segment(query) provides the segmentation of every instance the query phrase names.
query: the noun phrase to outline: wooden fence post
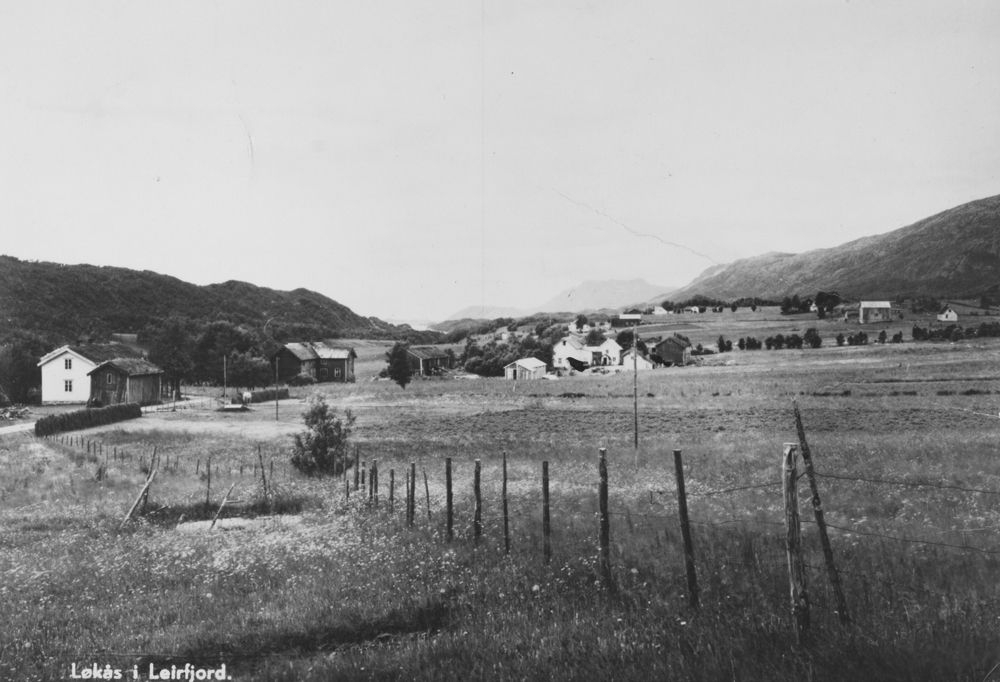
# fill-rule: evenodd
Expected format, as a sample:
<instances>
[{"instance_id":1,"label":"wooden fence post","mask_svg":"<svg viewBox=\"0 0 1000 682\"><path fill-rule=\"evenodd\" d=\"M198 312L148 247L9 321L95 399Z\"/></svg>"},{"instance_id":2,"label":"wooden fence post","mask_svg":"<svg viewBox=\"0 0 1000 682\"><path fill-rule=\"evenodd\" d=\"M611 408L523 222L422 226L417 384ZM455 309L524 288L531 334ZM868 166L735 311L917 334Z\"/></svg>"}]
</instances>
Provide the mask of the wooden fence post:
<instances>
[{"instance_id":1,"label":"wooden fence post","mask_svg":"<svg viewBox=\"0 0 1000 682\"><path fill-rule=\"evenodd\" d=\"M799 645L808 642L810 618L809 601L801 549L801 536L798 506L796 452L797 444L787 442L784 446L783 461L783 482L786 524L786 550L788 563L790 592L794 631Z\"/></svg>"},{"instance_id":2,"label":"wooden fence post","mask_svg":"<svg viewBox=\"0 0 1000 682\"><path fill-rule=\"evenodd\" d=\"M366 484L367 464L364 460L361 463L360 482L362 494L364 494L366 490Z\"/></svg>"},{"instance_id":3,"label":"wooden fence post","mask_svg":"<svg viewBox=\"0 0 1000 682\"><path fill-rule=\"evenodd\" d=\"M543 510L542 519L543 541L543 553L544 561L547 565L551 560L551 541L550 506L549 483L549 464L547 460L542 462L542 492Z\"/></svg>"},{"instance_id":4,"label":"wooden fence post","mask_svg":"<svg viewBox=\"0 0 1000 682\"><path fill-rule=\"evenodd\" d=\"M600 522L599 537L600 553L599 558L601 575L605 585L610 590L614 589L610 560L610 523L608 503L608 474L606 454L606 448L599 448L599 512Z\"/></svg>"},{"instance_id":5,"label":"wooden fence post","mask_svg":"<svg viewBox=\"0 0 1000 682\"><path fill-rule=\"evenodd\" d=\"M503 525L505 554L510 554L509 514L508 495L508 466L506 450L502 457L502 503Z\"/></svg>"},{"instance_id":6,"label":"wooden fence post","mask_svg":"<svg viewBox=\"0 0 1000 682\"><path fill-rule=\"evenodd\" d=\"M692 538L688 513L681 450L673 450L679 514L685 555L685 561L690 605L694 608L699 608L699 593L697 581Z\"/></svg>"},{"instance_id":7,"label":"wooden fence post","mask_svg":"<svg viewBox=\"0 0 1000 682\"><path fill-rule=\"evenodd\" d=\"M408 508L408 520L410 526L414 525L415 519L415 502L416 480L416 462L411 462L409 474Z\"/></svg>"},{"instance_id":8,"label":"wooden fence post","mask_svg":"<svg viewBox=\"0 0 1000 682\"><path fill-rule=\"evenodd\" d=\"M809 481L812 497L812 506L818 529L828 575L835 597L839 619L842 624L851 623L839 575L835 565L831 544L829 538L820 496L813 466L811 454L806 438L799 408L793 401L795 421L805 472Z\"/></svg>"},{"instance_id":9,"label":"wooden fence post","mask_svg":"<svg viewBox=\"0 0 1000 682\"><path fill-rule=\"evenodd\" d=\"M207 508L210 503L211 481L211 457L208 457L206 464L207 481L206 490L206 499L205 504Z\"/></svg>"},{"instance_id":10,"label":"wooden fence post","mask_svg":"<svg viewBox=\"0 0 1000 682\"><path fill-rule=\"evenodd\" d=\"M426 473L426 469L422 468L422 472L425 486L425 492L427 515L429 521L431 518L431 508L429 490L428 478Z\"/></svg>"},{"instance_id":11,"label":"wooden fence post","mask_svg":"<svg viewBox=\"0 0 1000 682\"><path fill-rule=\"evenodd\" d=\"M394 473L394 469L390 469L389 474L389 510L390 514L394 512L394 490L395 486Z\"/></svg>"},{"instance_id":12,"label":"wooden fence post","mask_svg":"<svg viewBox=\"0 0 1000 682\"><path fill-rule=\"evenodd\" d=\"M360 465L359 446L356 445L354 455L354 490L358 490L360 486Z\"/></svg>"},{"instance_id":13,"label":"wooden fence post","mask_svg":"<svg viewBox=\"0 0 1000 682\"><path fill-rule=\"evenodd\" d=\"M448 457L445 462L446 466L446 530L446 537L449 542L453 539L453 498L452 475L452 458Z\"/></svg>"},{"instance_id":14,"label":"wooden fence post","mask_svg":"<svg viewBox=\"0 0 1000 682\"><path fill-rule=\"evenodd\" d=\"M482 533L482 506L481 483L481 460L476 458L474 470L474 496L475 500L474 519L473 529L475 542L478 543Z\"/></svg>"},{"instance_id":15,"label":"wooden fence post","mask_svg":"<svg viewBox=\"0 0 1000 682\"><path fill-rule=\"evenodd\" d=\"M370 478L371 498L374 509L378 508L378 501L379 496L378 492L378 471L377 458L372 463L370 473Z\"/></svg>"}]
</instances>

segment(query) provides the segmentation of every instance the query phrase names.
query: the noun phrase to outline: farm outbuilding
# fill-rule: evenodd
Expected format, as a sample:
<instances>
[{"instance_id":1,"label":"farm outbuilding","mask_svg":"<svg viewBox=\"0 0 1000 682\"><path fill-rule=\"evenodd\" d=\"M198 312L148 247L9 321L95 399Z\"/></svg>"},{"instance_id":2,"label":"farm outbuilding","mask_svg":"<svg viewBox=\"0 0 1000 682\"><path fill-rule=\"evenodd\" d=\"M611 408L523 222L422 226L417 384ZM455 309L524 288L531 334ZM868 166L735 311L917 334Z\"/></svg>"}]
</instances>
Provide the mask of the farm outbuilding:
<instances>
[{"instance_id":1,"label":"farm outbuilding","mask_svg":"<svg viewBox=\"0 0 1000 682\"><path fill-rule=\"evenodd\" d=\"M142 405L161 403L162 377L163 371L151 362L141 358L117 358L101 363L88 373L90 378L90 403L102 406L135 403Z\"/></svg>"},{"instance_id":2,"label":"farm outbuilding","mask_svg":"<svg viewBox=\"0 0 1000 682\"><path fill-rule=\"evenodd\" d=\"M88 374L101 363L116 358L137 358L142 357L139 352L123 344L88 344L63 345L44 356L38 362L41 374L41 398L43 404L87 403L91 396L91 384Z\"/></svg>"},{"instance_id":3,"label":"farm outbuilding","mask_svg":"<svg viewBox=\"0 0 1000 682\"><path fill-rule=\"evenodd\" d=\"M683 365L687 364L690 360L691 342L685 337L675 333L675 334L664 339L656 343L652 350L652 354L658 356L664 364Z\"/></svg>"},{"instance_id":4,"label":"farm outbuilding","mask_svg":"<svg viewBox=\"0 0 1000 682\"><path fill-rule=\"evenodd\" d=\"M324 342L292 342L286 344L275 353L273 360L277 364L279 381L287 381L297 376L307 376L318 382L355 382L354 362L357 356L352 347L331 345Z\"/></svg>"},{"instance_id":5,"label":"farm outbuilding","mask_svg":"<svg viewBox=\"0 0 1000 682\"><path fill-rule=\"evenodd\" d=\"M863 324L870 323L891 321L893 316L892 304L888 301L861 301L859 308L859 323Z\"/></svg>"},{"instance_id":6,"label":"farm outbuilding","mask_svg":"<svg viewBox=\"0 0 1000 682\"><path fill-rule=\"evenodd\" d=\"M453 365L453 356L440 349L428 346L422 346L420 347L412 347L407 349L407 354L411 369L415 373L422 375L431 375L438 371L445 369L452 369Z\"/></svg>"},{"instance_id":7,"label":"farm outbuilding","mask_svg":"<svg viewBox=\"0 0 1000 682\"><path fill-rule=\"evenodd\" d=\"M529 380L540 379L544 377L546 373L546 364L542 361L533 357L518 360L509 364L504 367L505 375L505 379L510 380Z\"/></svg>"}]
</instances>

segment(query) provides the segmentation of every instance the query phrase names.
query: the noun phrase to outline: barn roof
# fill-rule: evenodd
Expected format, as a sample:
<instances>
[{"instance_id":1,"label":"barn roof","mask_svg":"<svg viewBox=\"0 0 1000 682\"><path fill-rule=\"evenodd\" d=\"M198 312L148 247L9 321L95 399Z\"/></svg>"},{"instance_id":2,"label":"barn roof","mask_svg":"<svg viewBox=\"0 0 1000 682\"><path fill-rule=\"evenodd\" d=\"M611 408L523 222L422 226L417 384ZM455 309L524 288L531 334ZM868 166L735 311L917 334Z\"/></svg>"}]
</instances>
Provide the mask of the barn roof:
<instances>
[{"instance_id":1,"label":"barn roof","mask_svg":"<svg viewBox=\"0 0 1000 682\"><path fill-rule=\"evenodd\" d=\"M129 376L152 375L164 373L159 367L144 358L116 358L102 362L96 367L88 373L88 375L96 373L105 368L110 367L116 369Z\"/></svg>"},{"instance_id":2,"label":"barn roof","mask_svg":"<svg viewBox=\"0 0 1000 682\"><path fill-rule=\"evenodd\" d=\"M887 301L861 301L860 306L866 308L892 308L891 302Z\"/></svg>"},{"instance_id":3,"label":"barn roof","mask_svg":"<svg viewBox=\"0 0 1000 682\"><path fill-rule=\"evenodd\" d=\"M318 359L318 355L313 349L311 344L296 342L285 343L284 348L290 352L301 361L313 360Z\"/></svg>"},{"instance_id":4,"label":"barn roof","mask_svg":"<svg viewBox=\"0 0 1000 682\"><path fill-rule=\"evenodd\" d=\"M292 342L284 344L284 347L301 361L321 359L349 359L357 356L352 347L344 347L331 345L324 342Z\"/></svg>"},{"instance_id":5,"label":"barn roof","mask_svg":"<svg viewBox=\"0 0 1000 682\"><path fill-rule=\"evenodd\" d=\"M689 340L676 334L670 336L657 343L656 346L659 346L663 344L670 343L680 348L687 348L692 345Z\"/></svg>"},{"instance_id":6,"label":"barn roof","mask_svg":"<svg viewBox=\"0 0 1000 682\"><path fill-rule=\"evenodd\" d=\"M448 358L449 356L444 351L437 348L426 346L422 346L420 347L412 347L407 349L407 352L411 355L421 360L426 360L442 358Z\"/></svg>"},{"instance_id":7,"label":"barn roof","mask_svg":"<svg viewBox=\"0 0 1000 682\"><path fill-rule=\"evenodd\" d=\"M533 370L546 367L546 363L534 357L530 357L517 360L505 366L505 369L514 366L518 366L529 370Z\"/></svg>"},{"instance_id":8,"label":"barn roof","mask_svg":"<svg viewBox=\"0 0 1000 682\"><path fill-rule=\"evenodd\" d=\"M353 348L349 347L332 346L322 342L310 343L314 351L320 359L347 359L357 356Z\"/></svg>"}]
</instances>

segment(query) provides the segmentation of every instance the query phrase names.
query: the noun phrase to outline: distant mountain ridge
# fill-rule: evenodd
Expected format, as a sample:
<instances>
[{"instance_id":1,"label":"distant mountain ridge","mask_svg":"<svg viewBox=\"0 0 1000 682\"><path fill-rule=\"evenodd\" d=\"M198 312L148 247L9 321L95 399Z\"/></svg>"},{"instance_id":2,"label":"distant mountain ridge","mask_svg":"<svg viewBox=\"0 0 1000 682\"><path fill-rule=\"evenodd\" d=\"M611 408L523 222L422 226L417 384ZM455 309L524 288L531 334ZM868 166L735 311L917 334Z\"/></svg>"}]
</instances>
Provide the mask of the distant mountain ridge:
<instances>
[{"instance_id":1,"label":"distant mountain ridge","mask_svg":"<svg viewBox=\"0 0 1000 682\"><path fill-rule=\"evenodd\" d=\"M632 279L628 280L588 280L575 287L563 291L536 308L533 312L582 312L610 308L619 308L652 298L659 295L667 296L671 294L672 288L650 284L643 279Z\"/></svg>"},{"instance_id":2,"label":"distant mountain ridge","mask_svg":"<svg viewBox=\"0 0 1000 682\"><path fill-rule=\"evenodd\" d=\"M167 275L118 267L63 264L22 260L9 256L0 256L0 342L19 331L31 332L55 341L71 342L83 333L100 337L115 332L137 332L173 316L183 317L197 323L205 323L221 319L259 329L270 324L269 331L293 338L314 339L339 336L392 337L410 332L372 317L364 317L326 296L304 288L280 291L238 281L200 286Z\"/></svg>"},{"instance_id":3,"label":"distant mountain ridge","mask_svg":"<svg viewBox=\"0 0 1000 682\"><path fill-rule=\"evenodd\" d=\"M698 295L727 300L753 296L774 299L795 294L813 294L818 291L835 291L844 297L885 299L903 296L969 297L1000 290L1000 194L960 205L891 232L862 238L838 246L799 253L769 253L709 268L689 284L673 292L669 298L680 301Z\"/></svg>"},{"instance_id":4,"label":"distant mountain ridge","mask_svg":"<svg viewBox=\"0 0 1000 682\"><path fill-rule=\"evenodd\" d=\"M576 286L565 290L539 305L528 308L516 308L493 306L468 306L448 317L445 321L495 319L504 317L515 318L526 317L536 313L573 313L590 312L605 309L616 309L635 304L658 296L665 297L670 295L673 288L654 285L642 279L630 280L587 280Z\"/></svg>"}]
</instances>

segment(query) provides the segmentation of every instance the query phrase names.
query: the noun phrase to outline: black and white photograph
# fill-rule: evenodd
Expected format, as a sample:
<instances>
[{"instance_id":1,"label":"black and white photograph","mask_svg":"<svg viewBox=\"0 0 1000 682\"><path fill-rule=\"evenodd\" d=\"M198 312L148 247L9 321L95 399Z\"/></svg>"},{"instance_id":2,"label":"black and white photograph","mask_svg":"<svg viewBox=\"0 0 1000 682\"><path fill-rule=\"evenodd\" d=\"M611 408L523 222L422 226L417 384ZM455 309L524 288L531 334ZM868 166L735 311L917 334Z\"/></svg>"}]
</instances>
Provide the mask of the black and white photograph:
<instances>
[{"instance_id":1,"label":"black and white photograph","mask_svg":"<svg viewBox=\"0 0 1000 682\"><path fill-rule=\"evenodd\" d=\"M407 681L1000 682L1000 3L994 0L508 1L0 0L0 680L14 682L229 680L235 682Z\"/></svg>"}]
</instances>

